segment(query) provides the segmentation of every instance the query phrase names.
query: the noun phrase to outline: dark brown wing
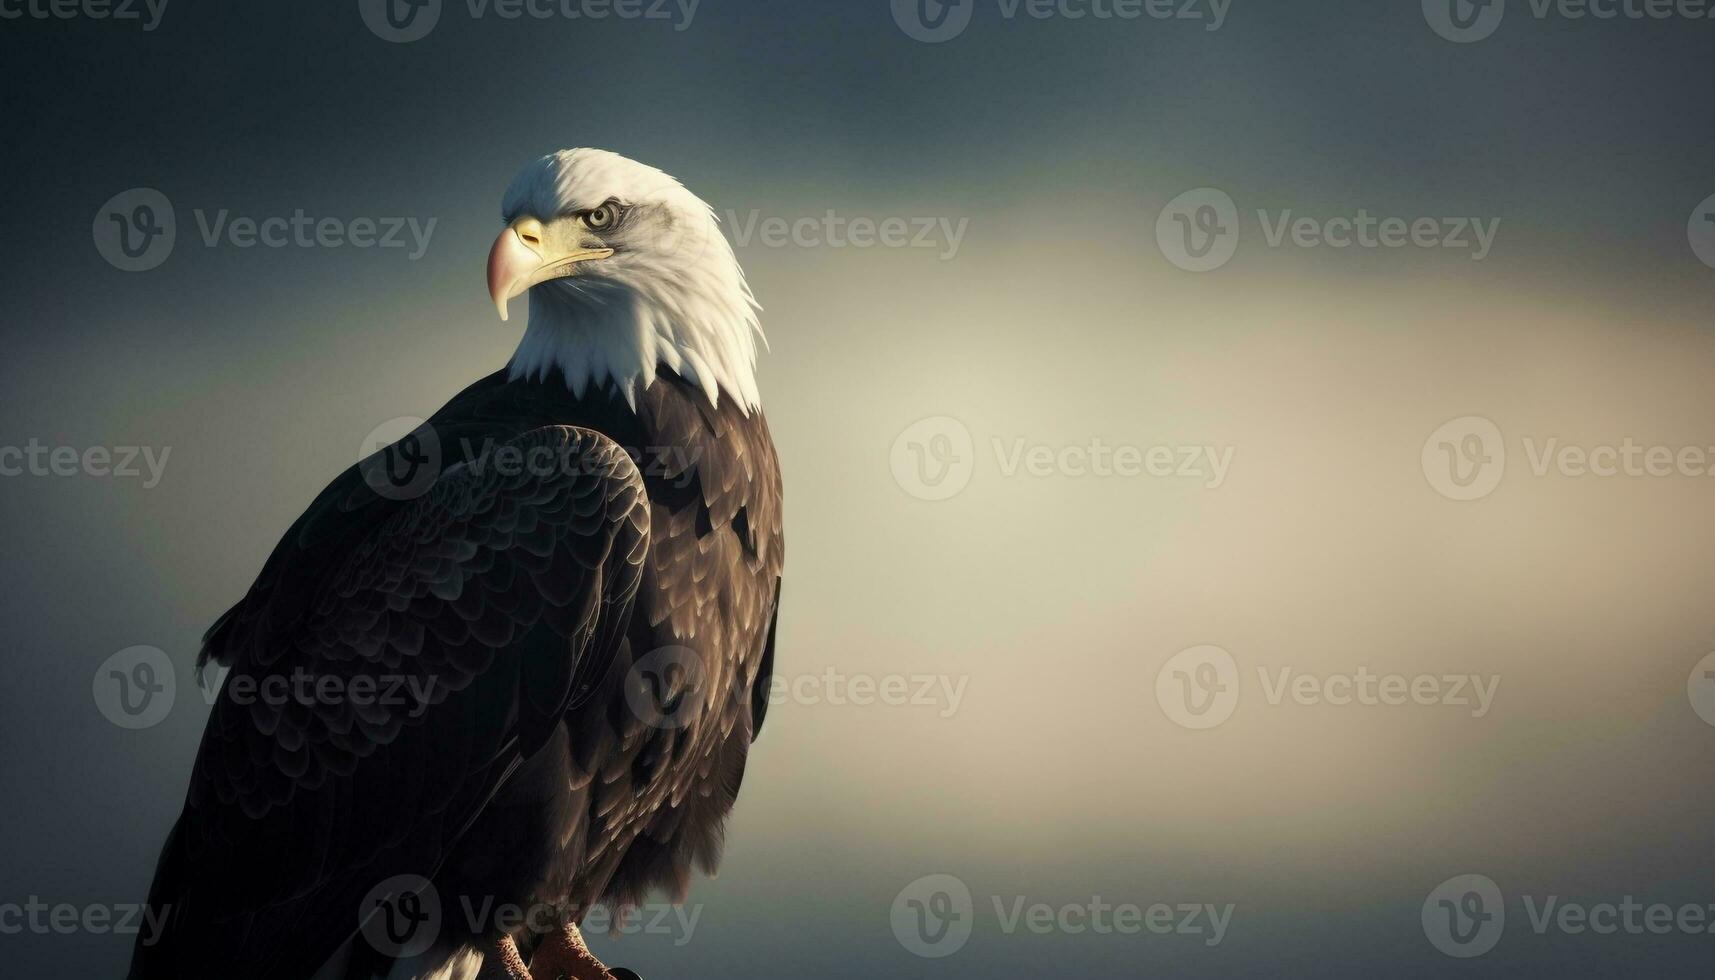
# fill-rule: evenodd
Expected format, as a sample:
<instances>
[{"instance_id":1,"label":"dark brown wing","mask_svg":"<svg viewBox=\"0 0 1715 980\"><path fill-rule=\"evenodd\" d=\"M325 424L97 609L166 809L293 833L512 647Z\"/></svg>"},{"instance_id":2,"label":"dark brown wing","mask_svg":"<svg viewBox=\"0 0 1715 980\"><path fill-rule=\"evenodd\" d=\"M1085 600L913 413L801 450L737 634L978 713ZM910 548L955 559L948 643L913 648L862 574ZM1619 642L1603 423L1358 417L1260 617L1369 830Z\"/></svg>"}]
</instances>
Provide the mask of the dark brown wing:
<instances>
[{"instance_id":1,"label":"dark brown wing","mask_svg":"<svg viewBox=\"0 0 1715 980\"><path fill-rule=\"evenodd\" d=\"M164 935L137 950L132 977L242 976L259 978L308 976L358 928L361 899L380 881L399 874L431 875L513 766L551 731L570 704L605 674L632 611L649 542L649 510L643 482L632 459L610 439L588 430L556 426L533 430L443 474L427 495L394 508L381 524L350 540L306 612L291 629L255 640L236 656L206 730L185 808L161 861L151 903L171 906Z\"/></svg>"}]
</instances>

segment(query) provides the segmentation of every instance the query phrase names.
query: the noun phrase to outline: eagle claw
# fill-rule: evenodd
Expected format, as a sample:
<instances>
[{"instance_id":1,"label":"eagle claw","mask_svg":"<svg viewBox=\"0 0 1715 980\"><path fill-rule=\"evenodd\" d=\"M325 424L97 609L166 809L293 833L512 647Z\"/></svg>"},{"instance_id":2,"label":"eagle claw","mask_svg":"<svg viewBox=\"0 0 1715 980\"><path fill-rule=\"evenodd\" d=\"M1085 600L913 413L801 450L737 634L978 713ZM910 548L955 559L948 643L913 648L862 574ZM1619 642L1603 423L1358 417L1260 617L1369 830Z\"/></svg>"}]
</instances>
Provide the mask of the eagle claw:
<instances>
[{"instance_id":1,"label":"eagle claw","mask_svg":"<svg viewBox=\"0 0 1715 980\"><path fill-rule=\"evenodd\" d=\"M589 950L576 925L567 924L560 932L547 936L536 950L530 962L530 974L538 980L641 980L631 971L622 969L610 972Z\"/></svg>"}]
</instances>

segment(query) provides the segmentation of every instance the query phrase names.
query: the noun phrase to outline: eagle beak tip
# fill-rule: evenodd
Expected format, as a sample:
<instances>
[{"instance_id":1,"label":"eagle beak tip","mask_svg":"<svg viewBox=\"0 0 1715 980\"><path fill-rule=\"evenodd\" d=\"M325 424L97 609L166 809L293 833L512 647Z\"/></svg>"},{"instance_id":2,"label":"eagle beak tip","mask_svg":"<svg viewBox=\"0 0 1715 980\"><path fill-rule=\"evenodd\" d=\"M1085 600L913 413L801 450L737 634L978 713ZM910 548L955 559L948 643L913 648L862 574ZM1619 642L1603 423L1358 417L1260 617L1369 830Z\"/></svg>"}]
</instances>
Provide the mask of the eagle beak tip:
<instances>
[{"instance_id":1,"label":"eagle beak tip","mask_svg":"<svg viewBox=\"0 0 1715 980\"><path fill-rule=\"evenodd\" d=\"M490 251L487 266L487 287L502 322L509 321L508 305L525 270L531 268L537 260L535 254L526 248L510 226L499 235Z\"/></svg>"}]
</instances>

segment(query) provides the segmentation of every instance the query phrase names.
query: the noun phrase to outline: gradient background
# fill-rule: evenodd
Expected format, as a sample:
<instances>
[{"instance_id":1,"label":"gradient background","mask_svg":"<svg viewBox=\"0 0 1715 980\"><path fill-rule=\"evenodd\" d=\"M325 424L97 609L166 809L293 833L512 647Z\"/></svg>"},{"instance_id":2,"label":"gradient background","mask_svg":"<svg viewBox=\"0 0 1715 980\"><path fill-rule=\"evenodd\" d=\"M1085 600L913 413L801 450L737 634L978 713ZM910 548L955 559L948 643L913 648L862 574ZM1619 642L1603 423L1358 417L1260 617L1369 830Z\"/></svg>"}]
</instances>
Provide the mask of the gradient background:
<instances>
[{"instance_id":1,"label":"gradient background","mask_svg":"<svg viewBox=\"0 0 1715 980\"><path fill-rule=\"evenodd\" d=\"M1715 645L1715 479L1533 477L1520 440L1715 446L1715 276L1687 243L1687 219L1715 187L1709 61L1715 22L1537 19L1517 0L1494 38L1457 46L1431 32L1417 2L1236 2L1220 32L1185 22L1004 18L985 0L960 38L933 46L906 37L884 0L705 0L687 31L662 21L475 20L454 0L427 39L390 45L366 29L354 3L172 1L157 31L117 22L0 20L0 112L9 134L0 189L0 444L171 446L164 481L23 476L1 479L0 611L8 628L0 709L0 902L139 902L181 797L207 705L187 681L201 631L244 590L280 533L380 422L430 411L508 357L522 323L498 324L481 283L503 188L525 161L563 145L605 146L671 171L723 213L969 219L957 257L916 249L739 248L771 336L761 386L787 475L789 560L777 667L784 676L929 674L969 678L961 707L779 704L753 757L720 880L698 884L699 923L688 945L649 935L598 941L598 952L649 977L1328 976L1707 976L1715 936L1535 935L1519 899L1715 903L1715 733L1687 703L1686 675ZM1493 253L1266 248L1254 209L1349 215L1362 206L1382 215L1501 218ZM1179 479L1004 476L987 446L994 438L1044 444L1231 445L1233 472L1216 491ZM1495 673L1502 682L1488 717L1453 707L1269 706L1254 669L1345 673ZM438 218L429 251L203 247L192 209L240 214ZM1003 934L991 899L1083 903L1237 902L1224 944L1187 936ZM1246 219L1236 259L1197 276L1171 266L1155 243L1156 216L1180 192L1207 185L1230 192ZM1506 479L1485 500L1457 504L1434 492L1418 457L1432 430L1466 414L1492 418L1507 436ZM1508 896L1505 937L1483 958L1450 960L1426 940L1419 913L1431 888L1463 872L1489 875ZM1156 703L1155 675L1176 651L1220 644L1245 673L1237 714L1210 732L1179 728ZM109 725L90 697L96 666L134 643L167 650L181 679L174 713L143 732ZM921 960L897 943L888 913L901 887L936 871L958 875L976 896L974 935L953 957ZM179 245L160 269L130 275L102 261L89 229L104 200L147 185L177 206ZM895 437L926 415L958 418L978 447L970 486L947 502L915 500L891 476ZM0 935L10 976L120 976L129 936Z\"/></svg>"}]
</instances>

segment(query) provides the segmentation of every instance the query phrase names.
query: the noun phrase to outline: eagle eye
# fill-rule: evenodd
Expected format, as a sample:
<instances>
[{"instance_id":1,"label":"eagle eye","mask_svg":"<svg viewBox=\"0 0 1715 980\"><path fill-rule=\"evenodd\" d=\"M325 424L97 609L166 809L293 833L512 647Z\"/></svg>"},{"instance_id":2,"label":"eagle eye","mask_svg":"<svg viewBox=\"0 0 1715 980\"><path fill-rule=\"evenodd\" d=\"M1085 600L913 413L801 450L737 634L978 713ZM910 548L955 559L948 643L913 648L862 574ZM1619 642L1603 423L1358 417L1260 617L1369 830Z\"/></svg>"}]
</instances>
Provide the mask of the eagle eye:
<instances>
[{"instance_id":1,"label":"eagle eye","mask_svg":"<svg viewBox=\"0 0 1715 980\"><path fill-rule=\"evenodd\" d=\"M593 231L606 231L618 222L620 209L616 202L610 201L584 212L581 216L585 225Z\"/></svg>"}]
</instances>

